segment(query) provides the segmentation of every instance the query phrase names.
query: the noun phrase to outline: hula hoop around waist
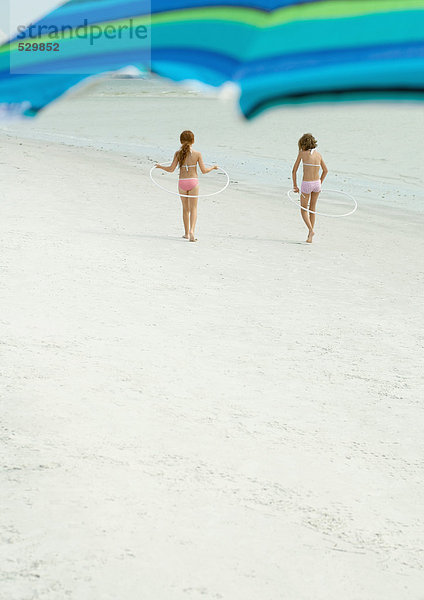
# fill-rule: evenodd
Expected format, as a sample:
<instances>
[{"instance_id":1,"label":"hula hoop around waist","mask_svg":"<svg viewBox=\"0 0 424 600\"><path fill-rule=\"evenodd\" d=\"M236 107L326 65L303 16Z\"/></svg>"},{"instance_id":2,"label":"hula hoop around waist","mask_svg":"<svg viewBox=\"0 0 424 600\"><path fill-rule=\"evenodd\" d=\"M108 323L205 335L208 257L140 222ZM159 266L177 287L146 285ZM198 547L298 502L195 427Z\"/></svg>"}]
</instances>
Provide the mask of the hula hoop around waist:
<instances>
[{"instance_id":1,"label":"hula hoop around waist","mask_svg":"<svg viewBox=\"0 0 424 600\"><path fill-rule=\"evenodd\" d=\"M301 210L314 214L327 217L339 218L340 217L346 217L352 214L357 210L358 206L356 199L352 195L336 190L327 189L324 191L332 192L346 197L353 201L354 205L353 209L346 213L342 214L330 214L317 211L313 211L308 208L302 207L300 203L300 197L298 201L291 197L291 195L296 193L292 190L288 190L287 195L290 201L297 205Z\"/></svg>"},{"instance_id":2,"label":"hula hoop around waist","mask_svg":"<svg viewBox=\"0 0 424 600\"><path fill-rule=\"evenodd\" d=\"M153 178L152 173L156 168L154 165L150 170L150 178L155 185L164 191L168 193L182 197L194 197L193 195L183 194L178 193L180 192L175 192L168 189L161 185ZM199 194L195 197L208 197L216 195L223 192L228 186L230 182L230 179L228 174L222 167L218 167L217 171L218 170L222 171L225 175L227 179L225 185L219 190L215 192L207 194Z\"/></svg>"}]
</instances>

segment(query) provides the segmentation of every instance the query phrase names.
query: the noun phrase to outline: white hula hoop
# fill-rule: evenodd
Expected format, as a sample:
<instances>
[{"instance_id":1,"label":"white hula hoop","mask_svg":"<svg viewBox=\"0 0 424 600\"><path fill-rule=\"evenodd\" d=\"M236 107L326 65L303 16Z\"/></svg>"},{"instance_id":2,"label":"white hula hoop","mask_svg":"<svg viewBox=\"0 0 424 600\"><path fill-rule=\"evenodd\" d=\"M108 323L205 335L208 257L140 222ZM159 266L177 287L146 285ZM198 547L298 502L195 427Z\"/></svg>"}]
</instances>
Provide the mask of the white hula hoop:
<instances>
[{"instance_id":1,"label":"white hula hoop","mask_svg":"<svg viewBox=\"0 0 424 600\"><path fill-rule=\"evenodd\" d=\"M218 170L222 171L226 176L227 180L224 186L219 190L215 192L207 194L199 194L196 196L185 194L180 194L178 191L174 192L168 189L161 185L154 179L152 173L156 168L154 165L150 170L150 178L155 185L164 191L168 193L182 197L191 197L189 198L198 197L208 197L216 195L225 191L230 183L230 179L228 174L222 167L218 167L217 171Z\"/></svg>"},{"instance_id":2,"label":"white hula hoop","mask_svg":"<svg viewBox=\"0 0 424 600\"><path fill-rule=\"evenodd\" d=\"M342 214L330 214L317 211L313 211L308 208L303 208L300 203L300 194L299 197L299 201L292 198L291 194L295 194L294 190L289 190L287 193L289 200L298 206L301 210L314 214L327 217L339 218L340 217L346 217L352 214L357 210L358 206L356 199L351 195L347 193L336 190L325 189L325 191L336 193L342 195L346 197L350 200L353 201L354 205L353 209L346 213Z\"/></svg>"}]
</instances>

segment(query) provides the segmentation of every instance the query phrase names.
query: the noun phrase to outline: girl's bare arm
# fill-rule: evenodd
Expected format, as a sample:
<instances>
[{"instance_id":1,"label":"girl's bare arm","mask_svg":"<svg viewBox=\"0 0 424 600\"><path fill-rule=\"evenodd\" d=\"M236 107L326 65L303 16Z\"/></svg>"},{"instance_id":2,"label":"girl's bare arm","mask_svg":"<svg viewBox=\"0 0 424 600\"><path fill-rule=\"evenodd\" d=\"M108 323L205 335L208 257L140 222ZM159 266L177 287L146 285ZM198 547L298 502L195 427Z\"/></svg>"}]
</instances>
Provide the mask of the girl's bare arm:
<instances>
[{"instance_id":1,"label":"girl's bare arm","mask_svg":"<svg viewBox=\"0 0 424 600\"><path fill-rule=\"evenodd\" d=\"M173 161L171 165L169 166L163 166L159 164L156 164L155 167L158 168L162 169L167 172L171 172L170 173L174 172L178 164L177 151L174 155Z\"/></svg>"},{"instance_id":2,"label":"girl's bare arm","mask_svg":"<svg viewBox=\"0 0 424 600\"><path fill-rule=\"evenodd\" d=\"M297 173L301 160L301 154L299 153L295 163L292 170L293 188L294 192L299 192L299 189L297 185Z\"/></svg>"},{"instance_id":3,"label":"girl's bare arm","mask_svg":"<svg viewBox=\"0 0 424 600\"><path fill-rule=\"evenodd\" d=\"M322 170L321 179L321 183L323 183L328 173L328 169L322 157L321 158L321 166Z\"/></svg>"},{"instance_id":4,"label":"girl's bare arm","mask_svg":"<svg viewBox=\"0 0 424 600\"><path fill-rule=\"evenodd\" d=\"M218 167L217 165L213 165L212 167L207 168L204 163L203 160L202 156L199 152L198 162L199 166L200 169L203 174L206 174L212 171L213 170L218 169Z\"/></svg>"}]
</instances>

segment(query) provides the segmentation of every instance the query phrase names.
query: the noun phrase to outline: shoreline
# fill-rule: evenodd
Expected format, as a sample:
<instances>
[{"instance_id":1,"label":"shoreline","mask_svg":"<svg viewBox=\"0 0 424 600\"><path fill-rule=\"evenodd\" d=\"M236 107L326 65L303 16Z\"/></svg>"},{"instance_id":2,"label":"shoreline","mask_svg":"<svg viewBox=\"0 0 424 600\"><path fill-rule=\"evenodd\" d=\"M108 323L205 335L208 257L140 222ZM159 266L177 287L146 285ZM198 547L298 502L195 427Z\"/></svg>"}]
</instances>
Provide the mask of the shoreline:
<instances>
[{"instance_id":1,"label":"shoreline","mask_svg":"<svg viewBox=\"0 0 424 600\"><path fill-rule=\"evenodd\" d=\"M34 136L22 137L15 132L0 131L0 141L3 137L4 143L15 142L20 145L20 139L35 147L42 145L46 148L51 146L59 148L72 148L77 150L82 149L86 150L88 156L97 155L106 157L111 160L118 158L122 161L122 167L126 164L141 169L140 176L149 179L149 169L155 164L156 160L150 157L151 152L147 152L142 156L128 152L124 154L125 150L120 150L113 147L109 148L94 144L87 139L88 145L81 145L66 139L59 140L53 134L52 139ZM230 184L225 193L227 194L234 190L272 199L279 197L286 202L286 193L291 187L291 176L287 178L287 183L276 184L263 186L258 184L254 185L255 179L248 179L235 178L230 175ZM402 214L411 219L424 213L424 205L415 208L397 207L390 203L386 203L383 198L377 203L366 196L372 191L365 193L364 188L368 186L363 184L361 195L355 196L358 203L358 211L366 209L371 216L378 217L382 210L391 212L395 218ZM298 181L301 181L301 168L298 173ZM296 210L294 204L292 209ZM149 185L153 185L149 180ZM176 184L176 175L174 179Z\"/></svg>"},{"instance_id":2,"label":"shoreline","mask_svg":"<svg viewBox=\"0 0 424 600\"><path fill-rule=\"evenodd\" d=\"M319 143L319 147L330 170L325 186L331 189L339 189L378 207L400 208L422 214L424 209L419 178L414 175L421 170L418 155L411 155L407 137L424 125L424 114L415 107L392 107L374 105L336 106L330 109L324 106L281 109L267 113L250 123L239 120L234 102L209 97L177 95L178 88L165 86L165 91L175 95L163 97L149 97L157 85L150 82L121 80L113 82L102 82L80 93L56 103L44 111L37 119L11 123L0 127L0 133L11 137L48 141L76 147L94 148L137 159L146 165L170 160L177 146L176 132L189 128L196 132L196 147L202 151L205 162L220 164L229 172L231 179L272 193L282 188L287 191L291 186L291 171L297 152L296 142L302 129L314 131ZM125 93L134 88L144 89L144 98L126 97ZM205 128L204 115L210 115L215 127ZM111 90L121 92L116 96L100 96ZM150 119L151 114L157 115L157 119ZM366 133L372 129L373 135Z\"/></svg>"}]
</instances>

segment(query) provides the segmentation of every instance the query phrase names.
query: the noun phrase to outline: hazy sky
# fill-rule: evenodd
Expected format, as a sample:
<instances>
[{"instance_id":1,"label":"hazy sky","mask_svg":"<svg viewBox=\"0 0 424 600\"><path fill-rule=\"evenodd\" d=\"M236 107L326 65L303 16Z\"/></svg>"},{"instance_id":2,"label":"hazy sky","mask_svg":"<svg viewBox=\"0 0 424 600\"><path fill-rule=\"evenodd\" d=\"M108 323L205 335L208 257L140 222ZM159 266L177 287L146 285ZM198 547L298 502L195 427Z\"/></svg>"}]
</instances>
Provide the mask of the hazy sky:
<instances>
[{"instance_id":1,"label":"hazy sky","mask_svg":"<svg viewBox=\"0 0 424 600\"><path fill-rule=\"evenodd\" d=\"M19 25L25 25L30 23L39 17L49 12L55 7L66 2L66 0L36 0L36 2L33 0L2 0L0 3L0 30L9 35L14 32Z\"/></svg>"}]
</instances>

